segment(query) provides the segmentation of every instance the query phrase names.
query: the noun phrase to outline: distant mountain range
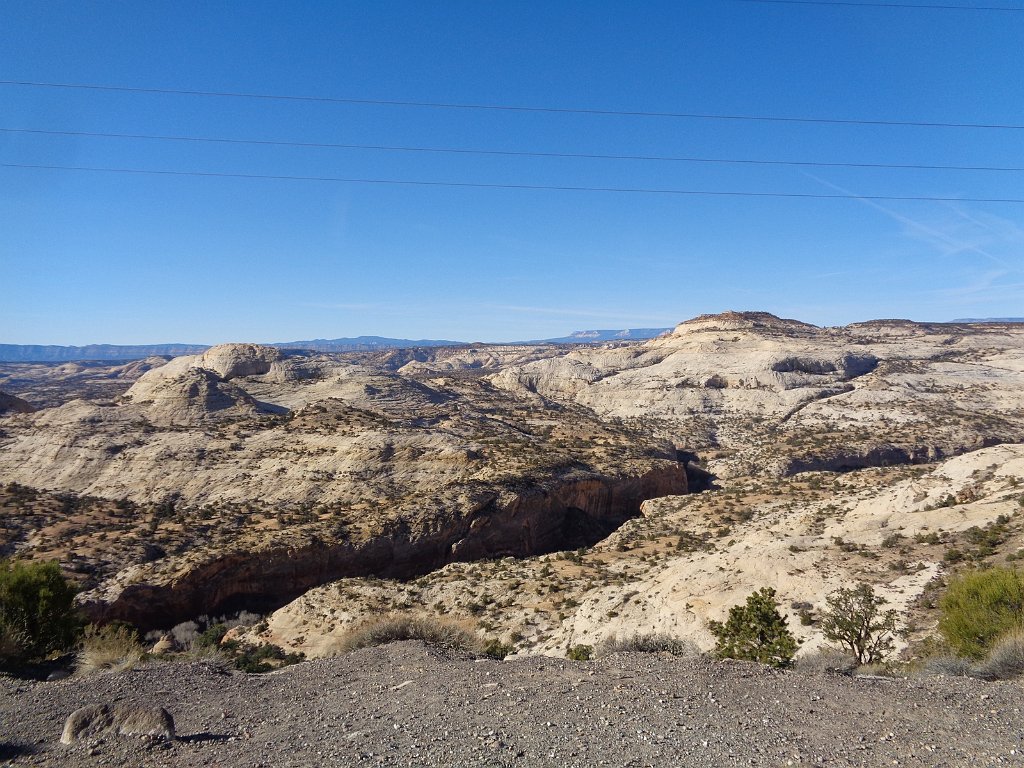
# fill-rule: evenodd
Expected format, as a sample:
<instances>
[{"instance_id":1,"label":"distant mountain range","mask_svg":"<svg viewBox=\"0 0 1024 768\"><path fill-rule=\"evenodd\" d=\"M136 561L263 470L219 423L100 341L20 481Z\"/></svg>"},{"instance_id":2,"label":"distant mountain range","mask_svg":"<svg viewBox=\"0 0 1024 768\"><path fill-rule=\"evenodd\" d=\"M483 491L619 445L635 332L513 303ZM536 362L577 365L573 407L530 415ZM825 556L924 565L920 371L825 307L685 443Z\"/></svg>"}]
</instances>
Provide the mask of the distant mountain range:
<instances>
[{"instance_id":1,"label":"distant mountain range","mask_svg":"<svg viewBox=\"0 0 1024 768\"><path fill-rule=\"evenodd\" d=\"M673 329L671 328L643 328L641 329L609 330L584 330L576 331L568 336L543 340L529 343L595 343L613 341L644 340L656 337Z\"/></svg>"},{"instance_id":2,"label":"distant mountain range","mask_svg":"<svg viewBox=\"0 0 1024 768\"><path fill-rule=\"evenodd\" d=\"M374 336L362 336L358 337L329 339L320 339L286 342L271 343L267 345L285 349L301 349L329 353L359 351L371 351L381 349L427 347L460 346L466 343L458 341L422 339L418 340L402 339Z\"/></svg>"},{"instance_id":3,"label":"distant mountain range","mask_svg":"<svg viewBox=\"0 0 1024 768\"><path fill-rule=\"evenodd\" d=\"M90 360L131 360L154 356L176 356L203 353L210 345L179 344L123 345L100 344L80 346L0 344L0 362L60 362ZM333 353L399 348L460 346L467 342L423 339L417 340L391 338L375 336L360 336L347 338L307 340L271 343L267 345L285 349L304 349L318 352ZM642 340L652 338L672 329L659 328L654 329L598 330L581 330L564 337L528 342L510 342L514 344L549 343L592 343L627 340Z\"/></svg>"},{"instance_id":4,"label":"distant mountain range","mask_svg":"<svg viewBox=\"0 0 1024 768\"><path fill-rule=\"evenodd\" d=\"M0 362L52 362L94 360L127 360L140 359L151 356L176 356L202 353L208 346L204 345L171 344L137 345L122 345L98 344L83 346L33 345L0 344Z\"/></svg>"}]
</instances>

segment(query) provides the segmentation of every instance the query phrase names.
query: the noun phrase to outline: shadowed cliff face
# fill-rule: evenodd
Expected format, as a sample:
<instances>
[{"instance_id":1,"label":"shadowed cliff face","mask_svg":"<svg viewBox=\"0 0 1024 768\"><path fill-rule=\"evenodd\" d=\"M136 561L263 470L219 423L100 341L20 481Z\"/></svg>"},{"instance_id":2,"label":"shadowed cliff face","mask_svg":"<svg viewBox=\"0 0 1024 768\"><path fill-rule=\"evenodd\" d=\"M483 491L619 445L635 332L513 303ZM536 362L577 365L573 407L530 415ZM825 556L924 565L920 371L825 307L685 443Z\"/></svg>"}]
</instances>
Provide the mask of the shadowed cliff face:
<instances>
[{"instance_id":1,"label":"shadowed cliff face","mask_svg":"<svg viewBox=\"0 0 1024 768\"><path fill-rule=\"evenodd\" d=\"M344 577L369 576L404 579L421 575L450 562L505 557L523 557L593 545L640 512L641 503L648 499L688 492L684 465L664 460L644 475L618 478L592 477L529 490L500 505L496 494L463 515L457 515L434 530L417 534L396 532L360 542L326 543L313 539L302 547L228 553L194 567L168 584L140 583L126 586L112 602L87 601L80 606L92 621L126 620L143 629L165 628L202 614L212 615L245 608L267 611L278 608L313 587Z\"/></svg>"}]
</instances>

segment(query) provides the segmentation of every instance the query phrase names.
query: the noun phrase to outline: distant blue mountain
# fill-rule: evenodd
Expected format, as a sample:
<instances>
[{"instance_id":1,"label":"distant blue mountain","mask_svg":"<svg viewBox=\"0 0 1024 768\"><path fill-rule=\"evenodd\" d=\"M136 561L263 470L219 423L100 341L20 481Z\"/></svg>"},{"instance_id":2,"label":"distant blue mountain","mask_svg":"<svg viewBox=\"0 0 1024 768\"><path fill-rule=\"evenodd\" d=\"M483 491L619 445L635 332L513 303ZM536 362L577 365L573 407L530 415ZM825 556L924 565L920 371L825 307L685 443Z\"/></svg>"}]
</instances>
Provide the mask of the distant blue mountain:
<instances>
[{"instance_id":1,"label":"distant blue mountain","mask_svg":"<svg viewBox=\"0 0 1024 768\"><path fill-rule=\"evenodd\" d=\"M462 346L465 342L445 340L433 340L423 339L419 340L399 339L375 336L360 336L347 338L323 339L274 343L267 345L285 349L301 349L328 353L358 351L369 351L381 349L398 348Z\"/></svg>"},{"instance_id":2,"label":"distant blue mountain","mask_svg":"<svg viewBox=\"0 0 1024 768\"><path fill-rule=\"evenodd\" d=\"M0 344L0 362L50 362L132 360L153 356L177 356L203 353L210 345L180 344L125 345L98 344L83 346L32 345ZM330 339L318 339L272 343L268 345L284 349L299 349L325 353L335 353L403 348L461 346L467 342L424 339L416 340L371 336L361 336ZM581 330L564 337L526 342L511 342L522 344L545 343L592 343L649 339L671 330L670 327L620 330Z\"/></svg>"},{"instance_id":3,"label":"distant blue mountain","mask_svg":"<svg viewBox=\"0 0 1024 768\"><path fill-rule=\"evenodd\" d=\"M94 344L85 346L29 345L0 344L0 362L58 362L92 360L134 360L154 356L176 356L202 353L208 345L176 344L128 345Z\"/></svg>"},{"instance_id":4,"label":"distant blue mountain","mask_svg":"<svg viewBox=\"0 0 1024 768\"><path fill-rule=\"evenodd\" d=\"M614 341L644 340L654 338L672 330L672 328L642 328L640 329L608 330L584 330L576 331L568 336L542 340L548 343L594 343Z\"/></svg>"}]
</instances>

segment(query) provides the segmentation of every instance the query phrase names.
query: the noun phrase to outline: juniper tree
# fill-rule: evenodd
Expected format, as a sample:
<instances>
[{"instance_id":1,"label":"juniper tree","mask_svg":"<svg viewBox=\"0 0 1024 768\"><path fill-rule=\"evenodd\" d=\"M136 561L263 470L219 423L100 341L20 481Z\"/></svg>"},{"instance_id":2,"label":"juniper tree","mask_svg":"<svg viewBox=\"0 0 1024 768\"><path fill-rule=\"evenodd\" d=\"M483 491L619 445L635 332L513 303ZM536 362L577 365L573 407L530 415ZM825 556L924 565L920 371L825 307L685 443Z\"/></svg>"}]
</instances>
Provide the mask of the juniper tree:
<instances>
[{"instance_id":1,"label":"juniper tree","mask_svg":"<svg viewBox=\"0 0 1024 768\"><path fill-rule=\"evenodd\" d=\"M893 647L893 639L897 631L897 615L895 610L882 611L882 606L887 602L885 598L875 594L870 584L862 583L853 589L841 588L827 598L827 610L823 614L820 625L825 637L851 652L859 664L879 663Z\"/></svg>"},{"instance_id":2,"label":"juniper tree","mask_svg":"<svg viewBox=\"0 0 1024 768\"><path fill-rule=\"evenodd\" d=\"M755 661L777 667L790 666L799 644L788 628L786 619L779 612L775 589L766 587L749 595L745 604L731 607L726 622L709 621L709 628L716 638L715 655L719 658Z\"/></svg>"}]
</instances>

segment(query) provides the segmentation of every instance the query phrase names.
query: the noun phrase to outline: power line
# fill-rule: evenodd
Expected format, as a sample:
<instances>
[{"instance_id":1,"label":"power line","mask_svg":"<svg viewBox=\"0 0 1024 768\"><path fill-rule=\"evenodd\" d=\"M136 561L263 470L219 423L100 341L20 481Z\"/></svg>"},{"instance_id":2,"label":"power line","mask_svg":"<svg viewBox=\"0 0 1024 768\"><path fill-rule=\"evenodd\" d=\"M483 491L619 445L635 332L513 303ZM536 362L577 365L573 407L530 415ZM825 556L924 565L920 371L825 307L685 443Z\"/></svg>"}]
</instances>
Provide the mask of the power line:
<instances>
[{"instance_id":1,"label":"power line","mask_svg":"<svg viewBox=\"0 0 1024 768\"><path fill-rule=\"evenodd\" d=\"M1016 124L860 119L763 115L644 111L493 104L367 99L223 91L212 91L143 87L8 80L0 80L0 85L113 92L197 96L281 101L446 109L535 113L592 115L732 121L750 121L807 124L823 124L1005 130L1024 130L1024 125Z\"/></svg>"},{"instance_id":2,"label":"power line","mask_svg":"<svg viewBox=\"0 0 1024 768\"><path fill-rule=\"evenodd\" d=\"M15 128L0 128L0 133L127 139L282 147L341 149L495 156L610 160L782 166L915 170L1024 172L1024 167L1008 166L971 166L949 165L836 162L758 159L715 158L679 156L578 153L411 146L309 142L286 140L267 140L214 137L53 130Z\"/></svg>"},{"instance_id":3,"label":"power line","mask_svg":"<svg viewBox=\"0 0 1024 768\"><path fill-rule=\"evenodd\" d=\"M984 11L1024 12L1024 8L993 6L967 6L940 4L918 4L879 2L849 2L841 0L735 0L739 2L771 4L808 5L828 6L887 8L909 8L933 10Z\"/></svg>"},{"instance_id":4,"label":"power line","mask_svg":"<svg viewBox=\"0 0 1024 768\"><path fill-rule=\"evenodd\" d=\"M691 190L664 188L574 186L416 180L259 174L78 166L32 164L0 163L0 167L24 169L96 172L125 174L260 180L301 181L386 185L551 191L596 192L693 196L816 199L836 199L890 201L909 201L979 203L1024 203L1024 198L977 198L925 196L867 195L845 194Z\"/></svg>"}]
</instances>

